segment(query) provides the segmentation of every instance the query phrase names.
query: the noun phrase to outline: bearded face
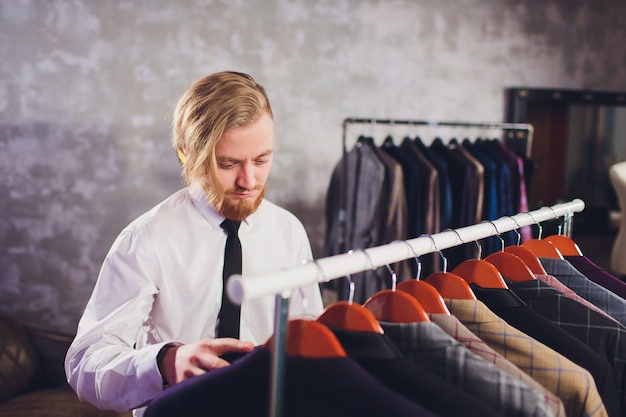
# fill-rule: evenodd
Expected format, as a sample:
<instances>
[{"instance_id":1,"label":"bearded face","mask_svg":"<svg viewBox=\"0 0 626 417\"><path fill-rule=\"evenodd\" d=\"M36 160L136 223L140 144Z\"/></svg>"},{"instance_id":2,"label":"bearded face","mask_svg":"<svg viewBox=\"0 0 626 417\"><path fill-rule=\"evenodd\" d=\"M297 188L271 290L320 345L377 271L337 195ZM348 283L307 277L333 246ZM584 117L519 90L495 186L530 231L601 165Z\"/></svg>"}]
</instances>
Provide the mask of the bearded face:
<instances>
[{"instance_id":1,"label":"bearded face","mask_svg":"<svg viewBox=\"0 0 626 417\"><path fill-rule=\"evenodd\" d=\"M257 210L262 201L265 194L266 182L271 169L273 158L273 120L269 114L264 114L260 119L247 126L227 129L222 136L216 149L217 159L217 175L219 179L219 184L211 184L206 187L220 187L223 192L223 198L221 202L211 202L216 209L224 216L233 220L242 221Z\"/></svg>"}]
</instances>

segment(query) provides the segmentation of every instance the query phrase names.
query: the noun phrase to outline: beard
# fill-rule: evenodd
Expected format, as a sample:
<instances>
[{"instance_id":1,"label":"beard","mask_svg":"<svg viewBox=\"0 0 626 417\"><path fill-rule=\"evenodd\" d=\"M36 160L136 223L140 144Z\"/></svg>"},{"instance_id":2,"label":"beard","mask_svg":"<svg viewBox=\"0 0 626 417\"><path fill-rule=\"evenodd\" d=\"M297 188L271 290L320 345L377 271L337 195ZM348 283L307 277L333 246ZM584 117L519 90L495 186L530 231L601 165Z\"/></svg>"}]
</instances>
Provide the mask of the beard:
<instances>
[{"instance_id":1,"label":"beard","mask_svg":"<svg viewBox=\"0 0 626 417\"><path fill-rule=\"evenodd\" d=\"M229 198L230 195L242 191L237 189L232 189L226 190L225 195L220 208L219 213L229 219L236 221L242 221L257 210L263 200L265 193L265 185L259 185L253 189L259 191L258 195L254 200L246 199L233 199Z\"/></svg>"}]
</instances>

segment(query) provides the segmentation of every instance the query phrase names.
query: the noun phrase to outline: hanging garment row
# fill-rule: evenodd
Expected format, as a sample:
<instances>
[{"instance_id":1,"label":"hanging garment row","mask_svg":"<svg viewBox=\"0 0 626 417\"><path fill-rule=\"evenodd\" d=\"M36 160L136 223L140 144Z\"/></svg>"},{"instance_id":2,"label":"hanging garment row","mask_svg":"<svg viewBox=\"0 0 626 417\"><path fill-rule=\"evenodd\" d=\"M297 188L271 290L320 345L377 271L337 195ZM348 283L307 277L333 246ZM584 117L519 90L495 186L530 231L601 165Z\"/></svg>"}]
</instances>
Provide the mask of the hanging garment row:
<instances>
[{"instance_id":1,"label":"hanging garment row","mask_svg":"<svg viewBox=\"0 0 626 417\"><path fill-rule=\"evenodd\" d=\"M501 139L467 138L460 140L453 137L446 142L439 136L427 146L420 137L405 137L398 141L388 133L379 147L373 137L360 135L351 150L345 153L333 171L327 193L324 256L339 254L349 249L376 246L396 240L403 240L452 228L456 228L521 212L528 212L527 189L534 165L525 155L514 152ZM368 271L354 277L358 289L355 298L360 303L385 286L386 278ZM453 266L471 254L472 247L459 247L446 254ZM440 267L435 257L424 259L423 269L434 271ZM484 242L484 251L488 254L497 250L499 242L496 238ZM338 298L345 299L347 295L345 285L333 283L328 286L338 293ZM522 241L530 239L530 228L521 228ZM512 243L513 234L503 235L508 243ZM395 266L403 271L409 264Z\"/></svg>"},{"instance_id":2,"label":"hanging garment row","mask_svg":"<svg viewBox=\"0 0 626 417\"><path fill-rule=\"evenodd\" d=\"M201 375L168 389L148 406L145 417L204 415L208 406L215 416L267 416L298 416L392 415L397 416L623 416L626 409L626 284L603 270L582 254L578 246L568 237L560 235L538 239L566 256L546 258L539 245L509 246L482 259L467 259L450 271L445 270L405 281L390 289L378 291L361 304L351 300L333 303L318 317L312 319L290 318L284 347L280 342L280 328L265 345L232 360L231 366ZM310 281L311 271L317 271L316 282L341 278L341 271L357 271L348 262L352 257L368 261L358 270L381 267L381 262L414 256L418 262L428 238L436 249L436 242L453 239L454 244L438 244L443 248L472 240L471 227L328 258L273 274L275 279L260 277L236 277L229 285L229 293L237 301L252 299L273 292L282 293ZM284 372L284 383L280 384L279 407L270 408L270 396L277 394L267 375L280 369ZM282 366L271 362L281 347L287 351ZM505 219L499 219L491 224L497 235ZM510 218L519 224L528 224L520 214ZM276 317L286 314L286 309L277 309ZM611 290L601 283L610 281L615 289Z\"/></svg>"}]
</instances>

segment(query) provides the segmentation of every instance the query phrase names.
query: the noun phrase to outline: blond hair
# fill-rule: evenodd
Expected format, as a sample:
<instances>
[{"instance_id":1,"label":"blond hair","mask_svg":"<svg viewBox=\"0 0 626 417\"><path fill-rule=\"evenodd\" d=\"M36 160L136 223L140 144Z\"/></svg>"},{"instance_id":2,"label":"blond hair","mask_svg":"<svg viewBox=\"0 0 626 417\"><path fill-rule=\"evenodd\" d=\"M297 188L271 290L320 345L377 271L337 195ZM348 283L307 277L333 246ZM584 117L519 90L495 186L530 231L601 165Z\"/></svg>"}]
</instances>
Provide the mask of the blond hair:
<instances>
[{"instance_id":1,"label":"blond hair","mask_svg":"<svg viewBox=\"0 0 626 417\"><path fill-rule=\"evenodd\" d=\"M207 185L218 184L216 147L226 129L250 125L266 113L273 117L271 106L265 91L249 74L227 71L216 73L203 77L186 90L179 100L174 112L172 127L172 144L182 158L184 179L188 185L199 182L208 193L207 197L213 205L219 204L223 199L221 187Z\"/></svg>"}]
</instances>

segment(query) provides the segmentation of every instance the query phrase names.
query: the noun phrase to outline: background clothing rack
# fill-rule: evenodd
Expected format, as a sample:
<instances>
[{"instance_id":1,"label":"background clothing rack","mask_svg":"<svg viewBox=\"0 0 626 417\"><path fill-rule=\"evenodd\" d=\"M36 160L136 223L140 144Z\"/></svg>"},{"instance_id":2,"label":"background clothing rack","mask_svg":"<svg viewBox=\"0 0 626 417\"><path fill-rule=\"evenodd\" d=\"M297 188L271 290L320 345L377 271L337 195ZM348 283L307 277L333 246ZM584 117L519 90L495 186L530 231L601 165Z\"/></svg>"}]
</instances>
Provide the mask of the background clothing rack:
<instances>
[{"instance_id":1,"label":"background clothing rack","mask_svg":"<svg viewBox=\"0 0 626 417\"><path fill-rule=\"evenodd\" d=\"M390 126L424 127L433 128L442 127L458 129L470 129L501 130L504 134L502 140L508 148L515 152L530 159L533 134L533 125L525 123L484 122L449 121L433 120L407 119L375 118L362 118L348 117L343 120L342 127L342 160L345 160L348 150L347 138L350 125L364 125L377 126L381 125ZM345 247L346 237L345 235L347 210L345 193L348 188L348 166L346 162L343 167L344 172L343 179L343 192L341 198L341 210L338 215L338 223L341 252L346 252L349 248Z\"/></svg>"},{"instance_id":2,"label":"background clothing rack","mask_svg":"<svg viewBox=\"0 0 626 417\"><path fill-rule=\"evenodd\" d=\"M326 203L326 231L323 255L328 256L344 253L353 248L374 246L400 239L410 239L425 233L435 233L445 229L465 226L487 219L492 220L504 215L512 215L520 211L528 211L526 192L532 166L529 156L533 133L533 125L520 123L482 122L349 117L343 120L342 157L331 178ZM368 270L353 277L355 282L366 284L356 286L355 300L362 302L377 289L382 289L387 281L384 271L375 274ZM510 152L522 156L524 168L511 167L511 156L504 157L486 143L498 141ZM343 282L330 283L327 288L336 292L340 298L345 298L348 290ZM465 256L466 248L457 248L449 252L449 260L453 264ZM422 266L428 271L435 271L440 268L436 257L425 258ZM485 154L485 147L490 148L484 156L492 164L487 168L475 168L481 161L474 151ZM497 250L497 239L490 239L484 247L487 254ZM457 140L456 150L448 150L448 145L432 146L439 138L443 144ZM479 138L483 139L481 145L460 145L464 141L477 142ZM398 273L407 271L407 263L398 266ZM401 167L396 170L383 156ZM508 243L515 237L508 233L505 237ZM420 144L416 146L406 145L408 140ZM522 234L527 239L529 231L523 229ZM431 148L423 151L418 150L419 146ZM384 170L384 181L379 171ZM401 172L403 180L397 180Z\"/></svg>"},{"instance_id":3,"label":"background clothing rack","mask_svg":"<svg viewBox=\"0 0 626 417\"><path fill-rule=\"evenodd\" d=\"M290 292L300 287L345 277L369 269L374 269L401 261L460 245L521 228L564 217L565 221L571 222L572 215L582 211L586 205L579 198L572 201L538 209L533 211L500 218L490 222L486 222L403 241L398 241L383 245L323 258L297 266L265 274L244 276L235 274L229 278L227 284L227 292L232 301L237 304L268 295L276 295L275 324L274 340L272 344L272 367L269 417L282 417L282 396L284 384L284 367L288 298Z\"/></svg>"}]
</instances>

